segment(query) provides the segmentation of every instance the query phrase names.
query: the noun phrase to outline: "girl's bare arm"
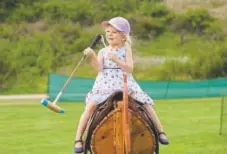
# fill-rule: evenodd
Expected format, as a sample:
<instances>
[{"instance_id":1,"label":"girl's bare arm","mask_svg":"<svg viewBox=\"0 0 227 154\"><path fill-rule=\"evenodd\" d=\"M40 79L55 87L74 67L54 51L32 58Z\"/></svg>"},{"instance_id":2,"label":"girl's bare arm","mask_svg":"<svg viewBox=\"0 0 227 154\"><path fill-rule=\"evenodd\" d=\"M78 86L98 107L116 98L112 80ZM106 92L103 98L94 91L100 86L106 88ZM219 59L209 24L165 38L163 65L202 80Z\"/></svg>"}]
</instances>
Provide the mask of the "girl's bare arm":
<instances>
[{"instance_id":1,"label":"girl's bare arm","mask_svg":"<svg viewBox=\"0 0 227 154\"><path fill-rule=\"evenodd\" d=\"M91 62L91 64L94 70L98 72L102 71L103 67L103 57L100 51L99 51L98 55L94 54L92 57Z\"/></svg>"},{"instance_id":2,"label":"girl's bare arm","mask_svg":"<svg viewBox=\"0 0 227 154\"><path fill-rule=\"evenodd\" d=\"M126 62L124 62L121 60L117 58L114 58L114 60L117 64L117 65L123 69L125 71L131 73L133 72L133 66L134 68L133 61L132 52L131 48L127 48L126 53Z\"/></svg>"}]
</instances>

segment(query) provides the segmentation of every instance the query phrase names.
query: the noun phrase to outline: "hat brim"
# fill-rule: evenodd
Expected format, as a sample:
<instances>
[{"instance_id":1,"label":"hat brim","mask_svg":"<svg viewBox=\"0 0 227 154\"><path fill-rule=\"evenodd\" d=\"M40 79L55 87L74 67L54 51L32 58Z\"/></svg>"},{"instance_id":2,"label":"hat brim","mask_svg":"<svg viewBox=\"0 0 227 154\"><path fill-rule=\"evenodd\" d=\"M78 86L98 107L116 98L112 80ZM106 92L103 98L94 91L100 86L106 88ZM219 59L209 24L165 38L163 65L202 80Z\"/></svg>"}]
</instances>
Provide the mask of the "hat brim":
<instances>
[{"instance_id":1,"label":"hat brim","mask_svg":"<svg viewBox=\"0 0 227 154\"><path fill-rule=\"evenodd\" d=\"M109 26L111 25L112 26L117 30L120 32L123 32L117 25L109 23L109 21L103 21L101 24L101 26L105 29Z\"/></svg>"}]
</instances>

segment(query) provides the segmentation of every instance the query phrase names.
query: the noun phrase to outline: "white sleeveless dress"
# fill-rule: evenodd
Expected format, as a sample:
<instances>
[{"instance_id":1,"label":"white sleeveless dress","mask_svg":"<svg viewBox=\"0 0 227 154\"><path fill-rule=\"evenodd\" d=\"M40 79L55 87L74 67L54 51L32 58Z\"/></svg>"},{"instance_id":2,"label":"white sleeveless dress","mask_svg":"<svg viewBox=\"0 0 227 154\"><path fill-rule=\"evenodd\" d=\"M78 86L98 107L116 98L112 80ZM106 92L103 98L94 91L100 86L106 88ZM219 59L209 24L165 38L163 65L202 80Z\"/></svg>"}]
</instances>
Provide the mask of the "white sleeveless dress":
<instances>
[{"instance_id":1,"label":"white sleeveless dress","mask_svg":"<svg viewBox=\"0 0 227 154\"><path fill-rule=\"evenodd\" d=\"M97 76L94 84L91 90L86 96L86 103L93 102L97 104L99 104L106 100L110 95L116 91L123 90L123 72L116 63L112 61L107 59L107 55L108 49L107 47L102 49L98 52L103 56L103 71L99 72ZM137 100L142 103L146 103L152 105L154 105L154 100L150 97L142 90L133 77L132 73L127 73L128 91L129 94L133 94L133 98ZM117 56L120 60L125 61L126 53L126 49L123 47L117 49L113 51Z\"/></svg>"}]
</instances>

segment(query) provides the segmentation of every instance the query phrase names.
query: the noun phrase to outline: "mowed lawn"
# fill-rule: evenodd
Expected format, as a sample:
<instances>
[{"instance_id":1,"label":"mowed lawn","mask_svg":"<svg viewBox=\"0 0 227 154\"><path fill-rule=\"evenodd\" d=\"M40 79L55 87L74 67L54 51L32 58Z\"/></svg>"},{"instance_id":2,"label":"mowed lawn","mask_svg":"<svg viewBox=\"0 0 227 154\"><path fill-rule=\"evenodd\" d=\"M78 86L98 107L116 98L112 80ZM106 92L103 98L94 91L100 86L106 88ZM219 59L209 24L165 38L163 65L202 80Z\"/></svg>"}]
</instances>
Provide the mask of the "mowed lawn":
<instances>
[{"instance_id":1,"label":"mowed lawn","mask_svg":"<svg viewBox=\"0 0 227 154\"><path fill-rule=\"evenodd\" d=\"M0 102L0 153L3 154L72 154L75 131L80 116L84 108L84 103L62 103L59 105L66 110L66 113L62 115L53 112L40 105L39 101L30 103L26 102ZM220 98L206 98L202 99L167 100L157 100L155 107L165 129L170 141L170 145L166 146L160 145L160 154L227 154L227 101L225 105L225 117L223 127L223 135L219 136L220 110Z\"/></svg>"}]
</instances>

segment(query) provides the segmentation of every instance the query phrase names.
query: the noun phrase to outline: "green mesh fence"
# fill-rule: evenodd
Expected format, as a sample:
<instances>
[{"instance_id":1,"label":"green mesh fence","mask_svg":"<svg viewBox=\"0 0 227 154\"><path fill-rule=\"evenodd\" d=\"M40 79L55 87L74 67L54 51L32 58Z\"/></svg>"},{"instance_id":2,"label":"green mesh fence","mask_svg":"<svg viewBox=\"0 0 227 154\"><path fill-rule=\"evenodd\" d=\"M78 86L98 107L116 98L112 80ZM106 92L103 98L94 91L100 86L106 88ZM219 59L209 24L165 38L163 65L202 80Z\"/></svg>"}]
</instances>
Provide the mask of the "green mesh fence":
<instances>
[{"instance_id":1,"label":"green mesh fence","mask_svg":"<svg viewBox=\"0 0 227 154\"><path fill-rule=\"evenodd\" d=\"M227 94L227 78L219 78L210 80L188 81L143 81L139 80L138 83L145 92L151 97L155 99L172 98L185 98L208 97L214 97L221 96ZM67 87L64 91L59 101L84 101L86 95L92 87L95 80L96 79L88 78L73 77ZM65 76L57 74L49 74L48 90L48 94L51 100L55 100L54 99L59 92L63 86L68 77L69 76Z\"/></svg>"}]
</instances>

